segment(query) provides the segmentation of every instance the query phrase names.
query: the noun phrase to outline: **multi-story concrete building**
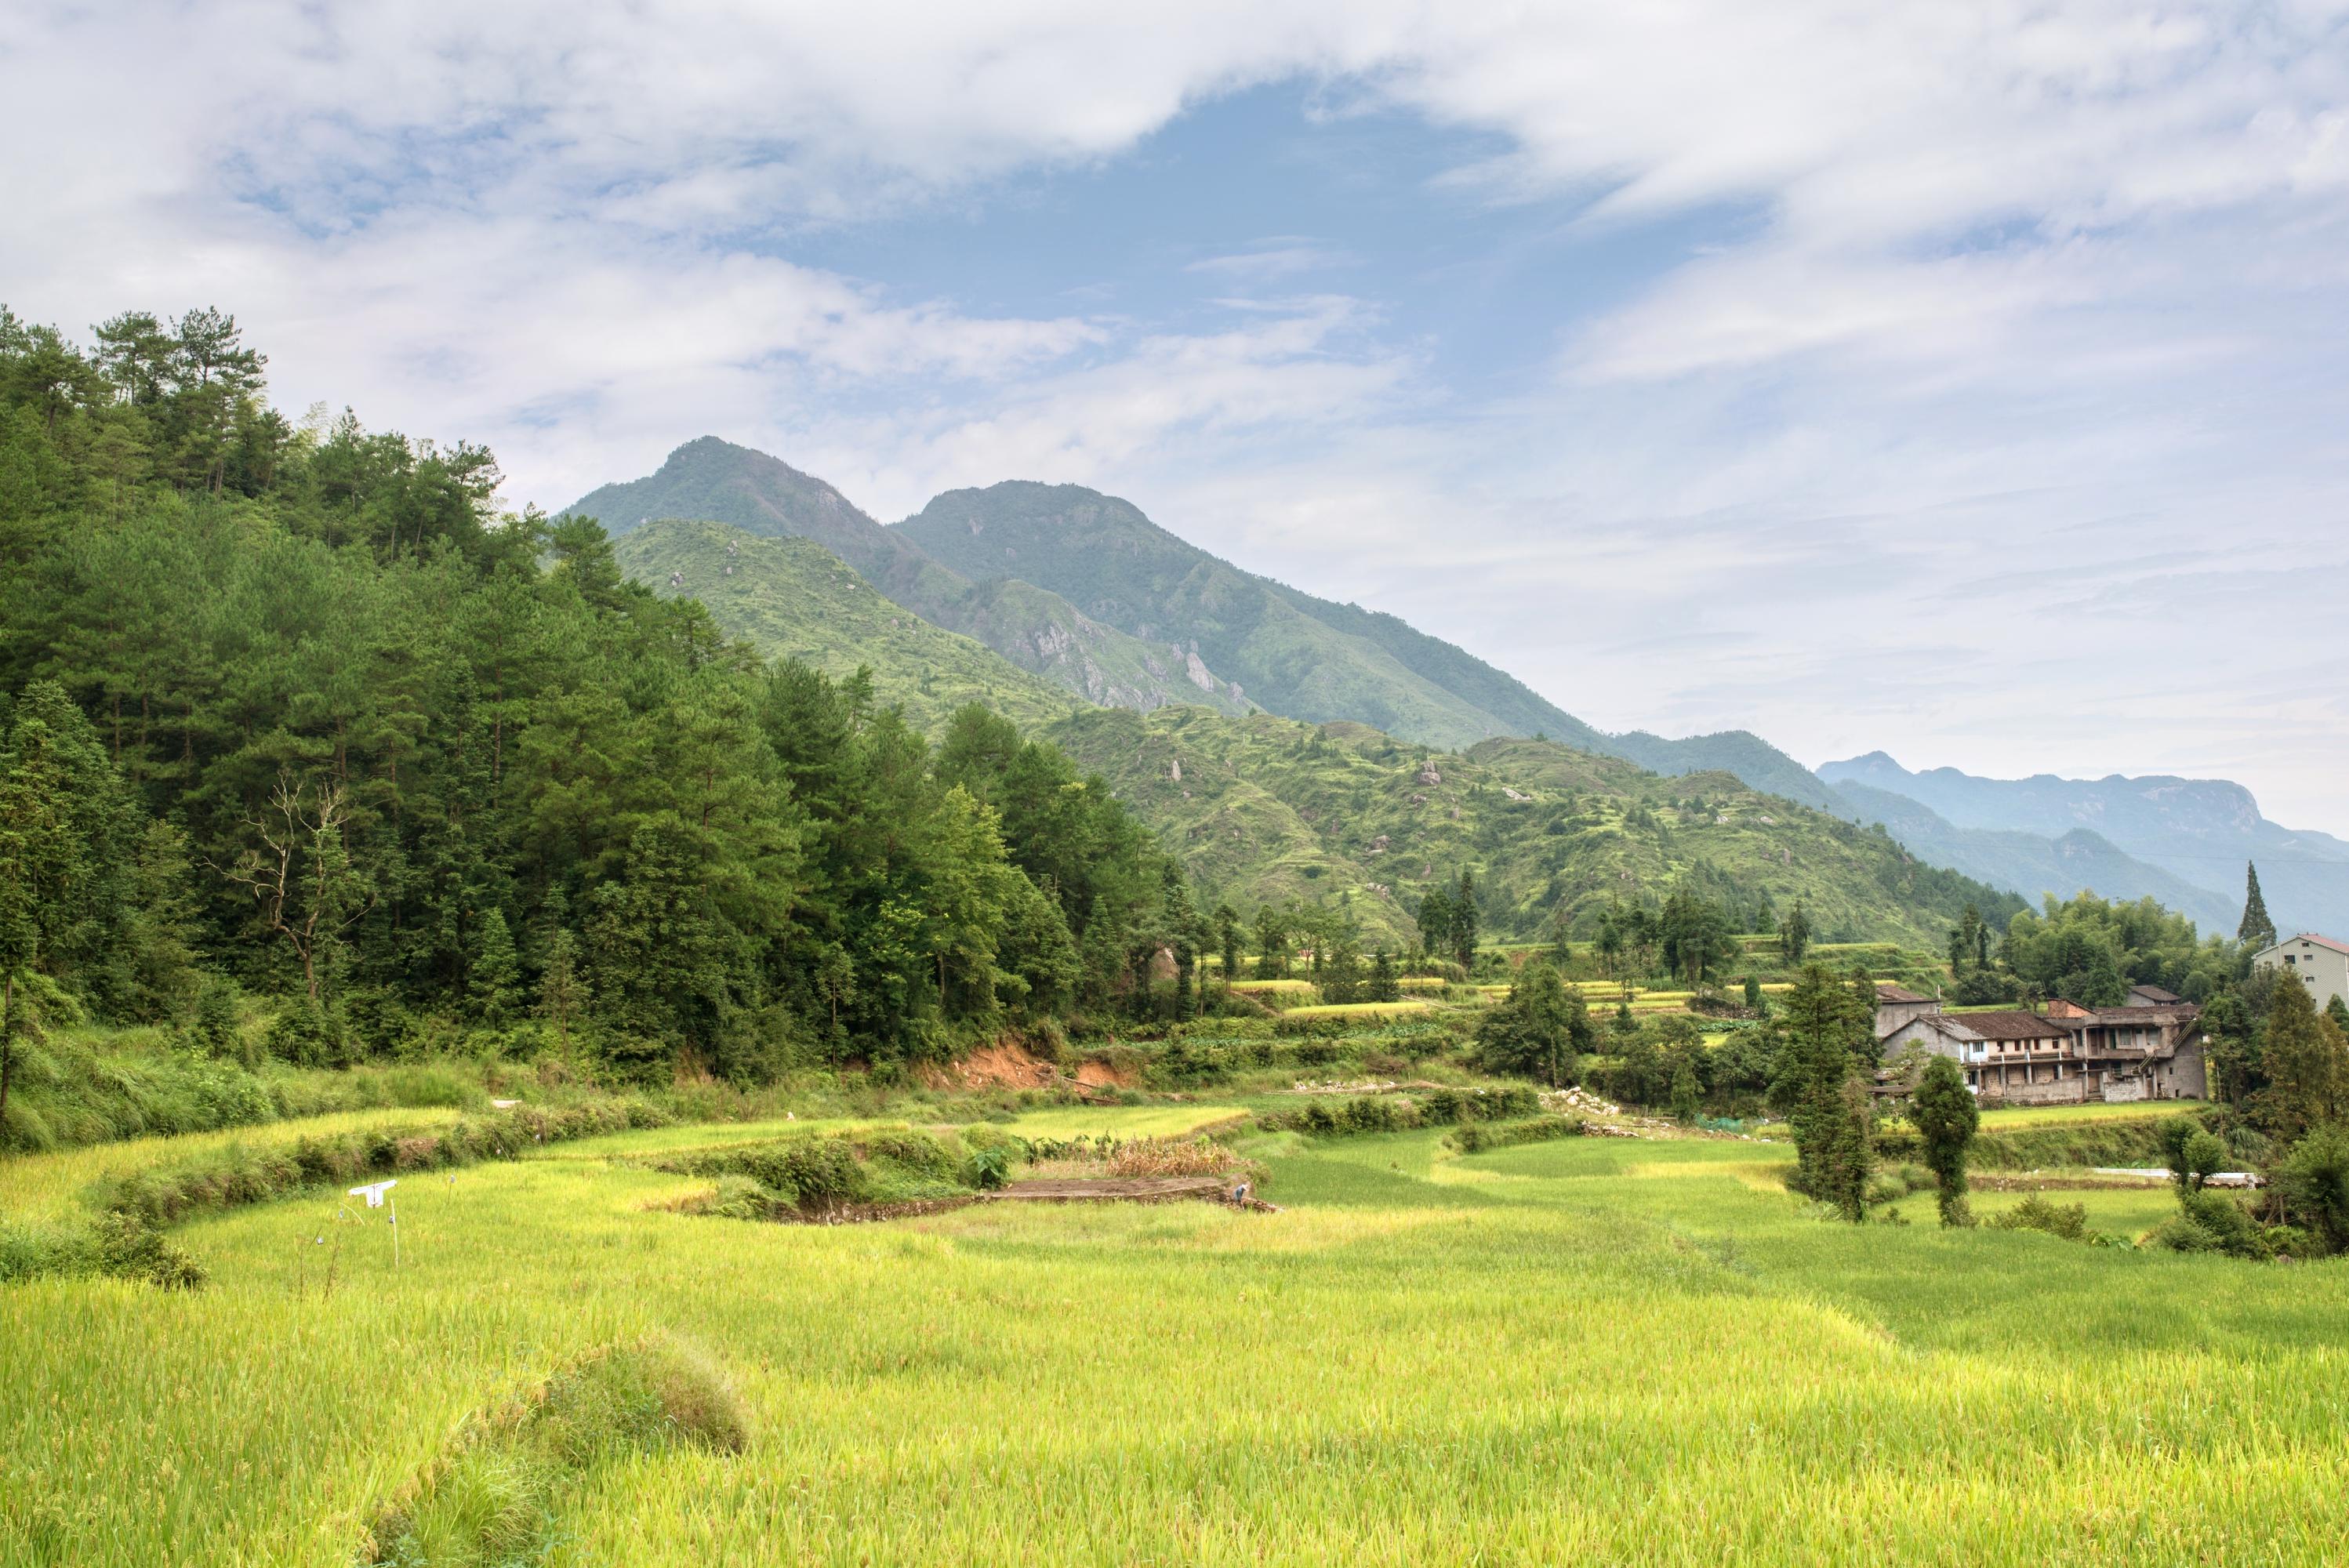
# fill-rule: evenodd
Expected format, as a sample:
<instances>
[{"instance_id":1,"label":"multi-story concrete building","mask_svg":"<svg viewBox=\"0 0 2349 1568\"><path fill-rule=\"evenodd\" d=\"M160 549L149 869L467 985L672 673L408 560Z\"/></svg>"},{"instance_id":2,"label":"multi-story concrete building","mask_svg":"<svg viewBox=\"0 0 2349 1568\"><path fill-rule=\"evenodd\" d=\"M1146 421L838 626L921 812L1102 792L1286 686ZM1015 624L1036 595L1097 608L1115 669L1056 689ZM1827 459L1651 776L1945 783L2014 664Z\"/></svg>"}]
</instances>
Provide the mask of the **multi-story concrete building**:
<instances>
[{"instance_id":1,"label":"multi-story concrete building","mask_svg":"<svg viewBox=\"0 0 2349 1568\"><path fill-rule=\"evenodd\" d=\"M1879 986L1878 1044L1886 1059L1896 1057L1911 1045L1957 1060L1965 1072L1967 1083L1983 1102L2043 1104L2207 1098L2204 1037L2198 1026L2199 1009L2189 1003L2090 1009L2058 1001L2043 1013L2018 1009L1950 1014L1936 1001L1898 990L1887 996Z\"/></svg>"},{"instance_id":2,"label":"multi-story concrete building","mask_svg":"<svg viewBox=\"0 0 2349 1568\"><path fill-rule=\"evenodd\" d=\"M2308 986L2317 1007L2323 1010L2334 996L2349 997L2349 944L2321 934L2302 933L2282 940L2253 955L2254 966L2281 969L2296 976Z\"/></svg>"}]
</instances>

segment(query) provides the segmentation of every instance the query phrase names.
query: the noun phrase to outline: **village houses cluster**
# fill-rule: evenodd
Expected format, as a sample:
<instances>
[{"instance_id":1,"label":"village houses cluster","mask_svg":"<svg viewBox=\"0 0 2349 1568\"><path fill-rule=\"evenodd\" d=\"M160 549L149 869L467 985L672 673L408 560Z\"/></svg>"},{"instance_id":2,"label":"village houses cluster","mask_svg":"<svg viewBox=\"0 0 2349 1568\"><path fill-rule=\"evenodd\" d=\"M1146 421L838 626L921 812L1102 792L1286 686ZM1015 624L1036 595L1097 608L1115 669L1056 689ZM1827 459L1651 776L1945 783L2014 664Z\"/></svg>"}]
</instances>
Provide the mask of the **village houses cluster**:
<instances>
[{"instance_id":1,"label":"village houses cluster","mask_svg":"<svg viewBox=\"0 0 2349 1568\"><path fill-rule=\"evenodd\" d=\"M1942 1001L1885 982L1878 985L1876 1039L1888 1062L1914 1048L1951 1057L1963 1068L1967 1084L1984 1104L2053 1104L2208 1098L2207 1035L2203 1034L2198 1006L2157 985L2135 985L2123 1006L2085 1007L2058 997L2040 1010L1946 1011ZM2255 966L2281 970L2308 985L2318 1007L2349 993L2349 944L2313 933L2286 937L2254 955Z\"/></svg>"}]
</instances>

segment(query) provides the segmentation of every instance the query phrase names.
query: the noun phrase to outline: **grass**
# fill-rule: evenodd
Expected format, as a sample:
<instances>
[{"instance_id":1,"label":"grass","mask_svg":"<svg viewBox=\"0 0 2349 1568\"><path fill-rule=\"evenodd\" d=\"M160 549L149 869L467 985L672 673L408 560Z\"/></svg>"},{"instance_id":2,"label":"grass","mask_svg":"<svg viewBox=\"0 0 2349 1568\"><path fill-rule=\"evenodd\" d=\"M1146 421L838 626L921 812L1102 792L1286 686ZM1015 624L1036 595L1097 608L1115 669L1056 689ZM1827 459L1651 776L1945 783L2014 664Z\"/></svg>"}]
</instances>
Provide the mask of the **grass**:
<instances>
[{"instance_id":1,"label":"grass","mask_svg":"<svg viewBox=\"0 0 2349 1568\"><path fill-rule=\"evenodd\" d=\"M1920 1194L1904 1228L1830 1223L1777 1187L1787 1150L1744 1142L1569 1139L1452 1159L1437 1130L1327 1141L1262 1140L1277 1215L1193 1203L1142 1208L985 1205L893 1225L796 1227L690 1216L666 1206L708 1183L567 1148L401 1188L402 1268L383 1224L308 1198L218 1215L174 1233L213 1273L210 1290L172 1295L112 1280L40 1280L5 1293L12 1376L0 1382L0 1563L345 1564L400 1499L432 1498L463 1433L611 1347L676 1336L706 1350L748 1440L634 1444L564 1472L519 1540L546 1563L1448 1563L1578 1560L1684 1563L2280 1563L2326 1561L2349 1526L2349 1355L2339 1340L2349 1269L2096 1250L2028 1233L1939 1231ZM510 1473L484 1462L434 1517L495 1521ZM1159 1111L1204 1116L1216 1106L1038 1112L1127 1133ZM2069 1193L2114 1231L2140 1193ZM662 1145L666 1129L611 1139L607 1154Z\"/></svg>"}]
</instances>

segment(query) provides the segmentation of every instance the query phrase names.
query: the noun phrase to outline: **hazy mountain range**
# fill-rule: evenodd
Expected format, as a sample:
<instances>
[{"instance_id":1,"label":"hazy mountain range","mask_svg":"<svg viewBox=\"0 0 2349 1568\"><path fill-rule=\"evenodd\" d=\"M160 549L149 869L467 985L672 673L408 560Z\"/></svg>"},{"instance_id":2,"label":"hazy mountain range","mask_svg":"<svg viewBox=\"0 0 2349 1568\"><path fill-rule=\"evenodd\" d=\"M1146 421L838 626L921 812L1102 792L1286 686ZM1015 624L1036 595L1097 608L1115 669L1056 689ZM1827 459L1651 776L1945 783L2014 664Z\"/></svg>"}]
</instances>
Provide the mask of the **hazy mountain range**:
<instances>
[{"instance_id":1,"label":"hazy mountain range","mask_svg":"<svg viewBox=\"0 0 2349 1568\"><path fill-rule=\"evenodd\" d=\"M766 455L707 436L677 448L652 476L599 488L566 510L602 520L634 575L704 599L728 629L842 673L876 660L898 674L892 694L922 724L978 694L1031 727L1095 709L1201 706L1229 718L1259 712L1317 724L1359 725L1408 745L1462 752L1502 738L1537 738L1671 777L1707 772L1851 821L1881 825L1916 857L2029 898L2089 888L2108 898L2153 897L2230 934L2240 912L2243 860L2256 858L2278 923L2349 930L2349 843L2268 823L2239 785L2175 779L1992 781L1944 769L1911 775L1880 752L1813 770L1745 730L1678 739L1598 731L1495 666L1383 613L1323 599L1248 572L1181 540L1126 501L1082 487L1019 481L945 492L897 526L882 525L829 484ZM753 537L668 529L628 539L658 519L722 523ZM760 550L759 541L812 541L823 552Z\"/></svg>"},{"instance_id":2,"label":"hazy mountain range","mask_svg":"<svg viewBox=\"0 0 2349 1568\"><path fill-rule=\"evenodd\" d=\"M1879 821L1920 852L1988 881L2030 892L2030 878L2047 879L2067 867L2106 897L2150 895L2193 915L2207 929L2232 934L2242 909L2246 862L2257 862L2270 914L2283 930L2349 931L2349 842L2319 831L2290 830L2264 819L2250 791L2233 782L2159 776L2071 780L2043 775L2018 780L1990 779L1946 768L1911 773L1880 750L1818 769L1860 814Z\"/></svg>"}]
</instances>

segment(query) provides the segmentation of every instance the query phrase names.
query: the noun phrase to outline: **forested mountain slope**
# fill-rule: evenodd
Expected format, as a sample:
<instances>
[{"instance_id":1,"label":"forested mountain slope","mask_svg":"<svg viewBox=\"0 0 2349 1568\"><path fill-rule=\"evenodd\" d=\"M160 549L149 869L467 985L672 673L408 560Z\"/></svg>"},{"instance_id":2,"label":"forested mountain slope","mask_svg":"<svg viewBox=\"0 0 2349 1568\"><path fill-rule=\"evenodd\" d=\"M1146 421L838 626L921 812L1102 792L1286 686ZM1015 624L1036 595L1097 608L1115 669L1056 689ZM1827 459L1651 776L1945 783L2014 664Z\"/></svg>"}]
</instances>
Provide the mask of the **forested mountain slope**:
<instances>
[{"instance_id":1,"label":"forested mountain slope","mask_svg":"<svg viewBox=\"0 0 2349 1568\"><path fill-rule=\"evenodd\" d=\"M1099 773L1178 857L1204 894L1249 911L1265 903L1321 902L1350 910L1371 940L1403 945L1423 892L1473 869L1489 931L1526 938L1550 933L1562 907L1568 927L1587 929L1611 902L1654 905L1683 887L1733 908L1749 923L1801 899L1822 934L1935 943L1970 901L1988 914L2021 903L1918 863L1884 836L1749 788L1725 772L1672 778L1548 740L1491 739L1462 757L1408 744L1363 725L1312 725L1261 713L1239 719L1189 707L1148 713L1087 706L968 640L928 626L805 540L765 541L716 524L660 522L620 542L621 560L657 592L697 596L720 626L768 655L789 654L838 675L869 667L875 701L903 705L916 727L937 734L958 702L981 699Z\"/></svg>"},{"instance_id":2,"label":"forested mountain slope","mask_svg":"<svg viewBox=\"0 0 2349 1568\"><path fill-rule=\"evenodd\" d=\"M635 481L605 485L566 509L566 514L596 518L616 538L664 519L718 521L765 537L810 538L850 566L885 596L948 630L972 636L1017 664L1094 703L1146 708L1170 702L1204 704L1228 712L1244 712L1247 705L1216 672L1190 654L1143 642L1082 614L1059 595L1022 581L976 583L928 556L905 535L878 524L831 485L763 454L706 436L676 449L655 474Z\"/></svg>"},{"instance_id":3,"label":"forested mountain slope","mask_svg":"<svg viewBox=\"0 0 2349 1568\"><path fill-rule=\"evenodd\" d=\"M1088 705L1072 692L1017 666L975 639L944 630L881 595L859 574L811 539L763 537L718 522L658 521L639 528L616 542L616 555L624 570L659 596L698 599L730 634L748 638L763 656L794 658L841 680L871 668L877 701L900 706L916 729L935 738L957 707L982 701L1031 733Z\"/></svg>"},{"instance_id":4,"label":"forested mountain slope","mask_svg":"<svg viewBox=\"0 0 2349 1568\"><path fill-rule=\"evenodd\" d=\"M973 578L1019 576L1062 593L1082 612L1146 639L1190 645L1266 710L1313 722L1361 722L1416 743L1455 748L1498 736L1545 737L1579 749L1620 757L1660 773L1729 770L1752 786L1827 809L1834 793L1795 759L1743 730L1671 740L1641 732L1609 737L1557 707L1508 674L1389 614L1331 602L1235 567L1158 526L1130 502L1079 486L1012 481L942 494L896 527L932 557Z\"/></svg>"},{"instance_id":5,"label":"forested mountain slope","mask_svg":"<svg viewBox=\"0 0 2349 1568\"><path fill-rule=\"evenodd\" d=\"M1726 773L1669 778L1549 741L1498 738L1459 755L1433 753L1356 725L1313 726L1265 715L1232 721L1188 708L1150 714L1089 709L1055 725L1050 736L1082 765L1103 773L1176 851L1199 886L1244 908L1269 899L1319 898L1349 905L1368 932L1402 940L1423 893L1473 868L1488 932L1521 938L1590 930L1612 902L1653 905L1683 888L1727 907L1749 928L1801 900L1816 931L1845 938L1939 944L1969 902L2002 923L2021 901L1916 861L1884 835L1748 788Z\"/></svg>"},{"instance_id":6,"label":"forested mountain slope","mask_svg":"<svg viewBox=\"0 0 2349 1568\"><path fill-rule=\"evenodd\" d=\"M2349 934L2349 843L2326 833L2287 829L2264 818L2250 791L2231 781L2159 776L2076 780L2044 775L2011 780L1983 778L1946 768L1911 773L1881 751L1821 767L1819 776L1832 783L1854 782L1916 800L1958 828L2030 833L2054 838L2087 827L2128 854L2225 901L2233 911L2220 929L2230 933L2242 906L2246 861L2257 862L2268 906L2280 927Z\"/></svg>"}]
</instances>

